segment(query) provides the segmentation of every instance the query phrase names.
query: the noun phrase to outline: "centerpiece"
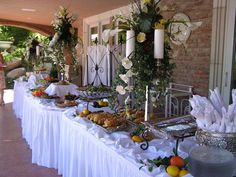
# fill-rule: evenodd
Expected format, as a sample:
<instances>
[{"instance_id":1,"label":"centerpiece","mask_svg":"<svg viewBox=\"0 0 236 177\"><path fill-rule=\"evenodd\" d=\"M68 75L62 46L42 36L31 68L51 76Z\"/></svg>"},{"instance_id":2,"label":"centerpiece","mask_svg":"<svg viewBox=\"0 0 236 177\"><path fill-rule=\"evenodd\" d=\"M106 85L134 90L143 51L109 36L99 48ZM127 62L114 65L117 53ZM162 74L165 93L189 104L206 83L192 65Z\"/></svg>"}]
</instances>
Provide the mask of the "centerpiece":
<instances>
[{"instance_id":1,"label":"centerpiece","mask_svg":"<svg viewBox=\"0 0 236 177\"><path fill-rule=\"evenodd\" d=\"M117 27L117 22L118 20L118 28L127 30L126 41L126 57L122 59L121 64L118 69L118 73L113 84L114 95L117 95L117 91L120 95L124 95L128 93L129 97L132 101L132 107L143 109L146 98L146 88L153 90L151 100L155 103L160 96L165 94L165 89L171 79L171 76L173 72L174 64L170 62L170 47L168 38L165 38L165 32L170 22L163 19L162 15L160 14L161 10L159 6L160 1L150 0L144 0L142 1L135 1L133 4L133 10L130 17L119 15L114 18L113 28ZM113 103L117 101L116 99Z\"/></svg>"},{"instance_id":2,"label":"centerpiece","mask_svg":"<svg viewBox=\"0 0 236 177\"><path fill-rule=\"evenodd\" d=\"M58 72L58 79L65 80L65 79L70 80L70 73L74 65L75 66L76 66L77 60L77 55L76 50L75 48L79 40L76 34L75 28L71 25L76 21L76 17L73 15L69 15L66 8L65 8L61 6L58 12L55 16L56 16L55 19L52 23L53 27L54 27L55 33L52 39L49 44L50 45L48 46L53 48L53 54L55 55L54 60L56 61L54 61L57 66Z\"/></svg>"}]
</instances>

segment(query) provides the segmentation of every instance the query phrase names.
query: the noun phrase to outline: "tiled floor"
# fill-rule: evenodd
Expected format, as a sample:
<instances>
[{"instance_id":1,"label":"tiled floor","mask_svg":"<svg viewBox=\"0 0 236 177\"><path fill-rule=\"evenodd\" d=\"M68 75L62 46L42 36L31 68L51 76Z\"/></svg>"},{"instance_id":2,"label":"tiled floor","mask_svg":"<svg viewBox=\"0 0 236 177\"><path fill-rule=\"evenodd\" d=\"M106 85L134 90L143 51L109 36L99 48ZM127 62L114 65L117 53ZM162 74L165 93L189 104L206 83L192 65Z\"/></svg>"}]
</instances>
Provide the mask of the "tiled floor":
<instances>
[{"instance_id":1,"label":"tiled floor","mask_svg":"<svg viewBox=\"0 0 236 177\"><path fill-rule=\"evenodd\" d=\"M12 110L12 103L13 94L12 90L7 90L4 99L6 103L5 107L0 107L0 177L59 177L56 170L38 166L31 163L31 151L28 146L26 142L21 135L21 124L20 120L16 118Z\"/></svg>"}]
</instances>

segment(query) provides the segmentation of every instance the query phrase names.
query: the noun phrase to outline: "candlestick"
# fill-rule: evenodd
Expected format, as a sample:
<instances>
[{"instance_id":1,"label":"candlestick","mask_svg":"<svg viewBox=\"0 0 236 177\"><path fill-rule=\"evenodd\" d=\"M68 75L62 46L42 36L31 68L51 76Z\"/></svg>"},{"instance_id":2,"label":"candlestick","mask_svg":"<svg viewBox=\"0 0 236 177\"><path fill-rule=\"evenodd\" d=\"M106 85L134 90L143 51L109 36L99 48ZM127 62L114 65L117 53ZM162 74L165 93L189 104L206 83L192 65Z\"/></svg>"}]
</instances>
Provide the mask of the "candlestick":
<instances>
[{"instance_id":1,"label":"candlestick","mask_svg":"<svg viewBox=\"0 0 236 177\"><path fill-rule=\"evenodd\" d=\"M145 115L144 120L145 122L149 121L149 88L147 84L146 89L146 95L145 108Z\"/></svg>"},{"instance_id":2,"label":"candlestick","mask_svg":"<svg viewBox=\"0 0 236 177\"><path fill-rule=\"evenodd\" d=\"M158 59L162 59L164 56L164 29L155 29L154 40L154 58Z\"/></svg>"},{"instance_id":3,"label":"candlestick","mask_svg":"<svg viewBox=\"0 0 236 177\"><path fill-rule=\"evenodd\" d=\"M135 34L134 30L128 30L126 33L126 58L130 58L130 55L134 52L135 48Z\"/></svg>"},{"instance_id":4,"label":"candlestick","mask_svg":"<svg viewBox=\"0 0 236 177\"><path fill-rule=\"evenodd\" d=\"M40 46L36 46L36 56L40 56Z\"/></svg>"}]
</instances>

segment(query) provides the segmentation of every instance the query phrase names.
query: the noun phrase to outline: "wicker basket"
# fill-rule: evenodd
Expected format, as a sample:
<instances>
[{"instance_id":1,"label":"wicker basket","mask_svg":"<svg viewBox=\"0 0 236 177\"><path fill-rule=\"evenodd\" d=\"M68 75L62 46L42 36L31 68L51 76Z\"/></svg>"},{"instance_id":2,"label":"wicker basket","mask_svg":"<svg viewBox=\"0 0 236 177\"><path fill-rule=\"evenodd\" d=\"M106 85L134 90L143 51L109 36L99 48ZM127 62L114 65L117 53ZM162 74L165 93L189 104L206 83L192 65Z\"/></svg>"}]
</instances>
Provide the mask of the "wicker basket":
<instances>
[{"instance_id":1,"label":"wicker basket","mask_svg":"<svg viewBox=\"0 0 236 177\"><path fill-rule=\"evenodd\" d=\"M210 132L205 130L199 129L196 132L196 139L199 144L207 146L213 146L228 150L229 151L236 155L236 133L228 133Z\"/></svg>"}]
</instances>

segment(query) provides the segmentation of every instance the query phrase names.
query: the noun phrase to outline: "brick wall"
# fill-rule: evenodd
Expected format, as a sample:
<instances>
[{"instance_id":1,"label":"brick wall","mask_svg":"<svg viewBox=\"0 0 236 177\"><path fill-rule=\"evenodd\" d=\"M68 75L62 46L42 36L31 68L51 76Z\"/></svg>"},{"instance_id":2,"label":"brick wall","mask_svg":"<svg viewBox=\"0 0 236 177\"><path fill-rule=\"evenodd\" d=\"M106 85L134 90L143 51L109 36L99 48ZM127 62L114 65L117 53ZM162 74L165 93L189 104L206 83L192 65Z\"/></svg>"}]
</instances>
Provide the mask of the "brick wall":
<instances>
[{"instance_id":1,"label":"brick wall","mask_svg":"<svg viewBox=\"0 0 236 177\"><path fill-rule=\"evenodd\" d=\"M187 47L186 49L182 46L171 45L173 50L173 62L176 63L176 68L173 75L174 82L194 86L194 92L201 95L208 95L209 79L210 62L211 44L212 20L213 0L164 0L161 5L167 5L168 9L173 9L170 11L164 12L163 15L166 18L171 18L175 13L182 12L189 16L192 21L202 21L202 25L196 30L191 32L190 37L187 42Z\"/></svg>"}]
</instances>

